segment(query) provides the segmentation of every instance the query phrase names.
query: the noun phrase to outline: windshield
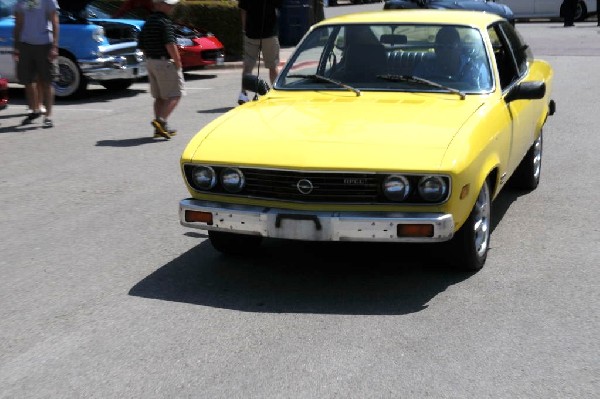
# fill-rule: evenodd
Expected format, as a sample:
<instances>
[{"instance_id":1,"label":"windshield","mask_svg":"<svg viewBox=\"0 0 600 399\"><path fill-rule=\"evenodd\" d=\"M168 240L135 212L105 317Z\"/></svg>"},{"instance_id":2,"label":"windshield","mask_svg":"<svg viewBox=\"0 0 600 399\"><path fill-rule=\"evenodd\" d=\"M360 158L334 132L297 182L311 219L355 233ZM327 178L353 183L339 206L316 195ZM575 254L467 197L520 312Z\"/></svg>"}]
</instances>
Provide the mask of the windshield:
<instances>
[{"instance_id":1,"label":"windshield","mask_svg":"<svg viewBox=\"0 0 600 399\"><path fill-rule=\"evenodd\" d=\"M348 24L323 26L315 29L305 38L275 83L275 88L285 90L347 90L342 84L358 90L436 92L447 92L450 88L467 94L488 92L494 88L489 59L481 34L477 29L465 26L415 24ZM439 86L423 84L423 78Z\"/></svg>"}]
</instances>

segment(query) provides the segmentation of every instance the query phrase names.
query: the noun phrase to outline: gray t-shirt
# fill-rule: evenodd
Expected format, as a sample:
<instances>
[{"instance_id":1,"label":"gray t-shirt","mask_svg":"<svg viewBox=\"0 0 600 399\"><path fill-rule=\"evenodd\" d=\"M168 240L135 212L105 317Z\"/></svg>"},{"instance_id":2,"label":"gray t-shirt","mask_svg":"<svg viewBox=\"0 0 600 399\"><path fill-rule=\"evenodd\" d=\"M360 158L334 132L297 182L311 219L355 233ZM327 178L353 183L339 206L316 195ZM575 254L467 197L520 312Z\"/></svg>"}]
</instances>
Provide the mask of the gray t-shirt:
<instances>
[{"instance_id":1,"label":"gray t-shirt","mask_svg":"<svg viewBox=\"0 0 600 399\"><path fill-rule=\"evenodd\" d=\"M58 9L57 0L19 0L15 5L14 14L21 13L23 16L23 27L21 33L20 41L26 43L34 45L40 45L47 44L52 42L52 25L47 16Z\"/></svg>"}]
</instances>

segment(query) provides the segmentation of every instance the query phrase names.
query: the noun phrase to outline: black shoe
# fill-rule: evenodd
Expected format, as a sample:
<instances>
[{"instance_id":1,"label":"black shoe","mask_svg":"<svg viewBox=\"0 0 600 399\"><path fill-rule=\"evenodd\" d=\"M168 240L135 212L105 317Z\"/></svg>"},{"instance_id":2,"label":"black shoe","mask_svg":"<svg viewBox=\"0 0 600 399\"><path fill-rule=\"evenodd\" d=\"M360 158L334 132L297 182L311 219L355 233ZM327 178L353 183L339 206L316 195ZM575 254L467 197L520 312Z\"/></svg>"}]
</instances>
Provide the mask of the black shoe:
<instances>
[{"instance_id":1,"label":"black shoe","mask_svg":"<svg viewBox=\"0 0 600 399\"><path fill-rule=\"evenodd\" d=\"M45 117L43 121L43 127L46 128L52 128L54 126L53 121L49 118Z\"/></svg>"},{"instance_id":2,"label":"black shoe","mask_svg":"<svg viewBox=\"0 0 600 399\"><path fill-rule=\"evenodd\" d=\"M170 135L166 127L166 122L163 121L159 119L156 119L152 120L151 125L155 127L155 133L154 137L162 137L168 140L172 137L171 133Z\"/></svg>"},{"instance_id":3,"label":"black shoe","mask_svg":"<svg viewBox=\"0 0 600 399\"><path fill-rule=\"evenodd\" d=\"M41 116L41 113L39 112L32 112L21 122L21 126L26 125L33 123L33 121Z\"/></svg>"},{"instance_id":4,"label":"black shoe","mask_svg":"<svg viewBox=\"0 0 600 399\"><path fill-rule=\"evenodd\" d=\"M162 133L159 129L155 129L153 138L157 138L164 137ZM178 133L177 132L176 130L167 129L167 134L168 132L169 136L174 136Z\"/></svg>"}]
</instances>

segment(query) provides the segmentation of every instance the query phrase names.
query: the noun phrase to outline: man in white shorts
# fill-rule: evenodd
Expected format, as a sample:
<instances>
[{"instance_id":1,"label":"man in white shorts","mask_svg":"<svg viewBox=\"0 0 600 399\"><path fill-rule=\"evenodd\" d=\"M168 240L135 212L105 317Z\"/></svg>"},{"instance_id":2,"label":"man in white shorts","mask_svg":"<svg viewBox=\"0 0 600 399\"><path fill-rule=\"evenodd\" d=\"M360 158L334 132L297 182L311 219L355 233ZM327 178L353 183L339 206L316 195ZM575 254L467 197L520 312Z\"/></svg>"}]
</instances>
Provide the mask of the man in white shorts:
<instances>
[{"instance_id":1,"label":"man in white shorts","mask_svg":"<svg viewBox=\"0 0 600 399\"><path fill-rule=\"evenodd\" d=\"M269 71L269 77L272 85L274 83L279 71L278 71L280 47L278 37L278 10L281 6L281 0L239 0L238 4L241 14L242 29L244 36L243 76L252 74L261 53L264 60L264 65ZM249 101L247 92L242 88L238 98L238 104L242 104Z\"/></svg>"},{"instance_id":2,"label":"man in white shorts","mask_svg":"<svg viewBox=\"0 0 600 399\"><path fill-rule=\"evenodd\" d=\"M185 93L181 60L177 47L177 43L172 22L169 17L179 0L153 0L154 10L144 25L138 37L138 47L143 50L147 59L148 78L152 97L155 99L153 104L154 118L150 124L155 128L154 137L158 138L162 137L168 140L176 134L176 130L168 127L167 120Z\"/></svg>"}]
</instances>

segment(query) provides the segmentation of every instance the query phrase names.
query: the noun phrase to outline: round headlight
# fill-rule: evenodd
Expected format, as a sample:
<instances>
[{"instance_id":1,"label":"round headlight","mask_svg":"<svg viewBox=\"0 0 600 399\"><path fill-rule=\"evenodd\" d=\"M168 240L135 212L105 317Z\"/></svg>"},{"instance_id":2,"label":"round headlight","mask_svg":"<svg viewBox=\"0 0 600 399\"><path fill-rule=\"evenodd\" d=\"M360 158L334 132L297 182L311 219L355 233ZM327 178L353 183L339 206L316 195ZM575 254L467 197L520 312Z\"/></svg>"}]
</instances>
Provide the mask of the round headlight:
<instances>
[{"instance_id":1,"label":"round headlight","mask_svg":"<svg viewBox=\"0 0 600 399\"><path fill-rule=\"evenodd\" d=\"M178 46L185 47L194 46L194 42L190 39L189 38L185 38L177 37L176 40Z\"/></svg>"},{"instance_id":2,"label":"round headlight","mask_svg":"<svg viewBox=\"0 0 600 399\"><path fill-rule=\"evenodd\" d=\"M410 184L407 178L403 176L399 175L391 175L386 177L383 183L383 190L384 194L389 200L394 201L401 201L405 200L408 196L410 192Z\"/></svg>"},{"instance_id":3,"label":"round headlight","mask_svg":"<svg viewBox=\"0 0 600 399\"><path fill-rule=\"evenodd\" d=\"M441 177L437 176L425 176L420 179L418 186L418 191L421 197L426 201L431 202L435 202L439 201L443 199L447 193L447 186L445 182Z\"/></svg>"},{"instance_id":4,"label":"round headlight","mask_svg":"<svg viewBox=\"0 0 600 399\"><path fill-rule=\"evenodd\" d=\"M196 188L203 190L209 190L213 188L216 184L216 174L213 168L208 166L196 166L192 171L192 177L193 183Z\"/></svg>"},{"instance_id":5,"label":"round headlight","mask_svg":"<svg viewBox=\"0 0 600 399\"><path fill-rule=\"evenodd\" d=\"M225 190L231 193L236 193L240 192L243 188L245 184L245 179L243 174L240 169L234 168L225 168L221 173L221 182Z\"/></svg>"}]
</instances>

